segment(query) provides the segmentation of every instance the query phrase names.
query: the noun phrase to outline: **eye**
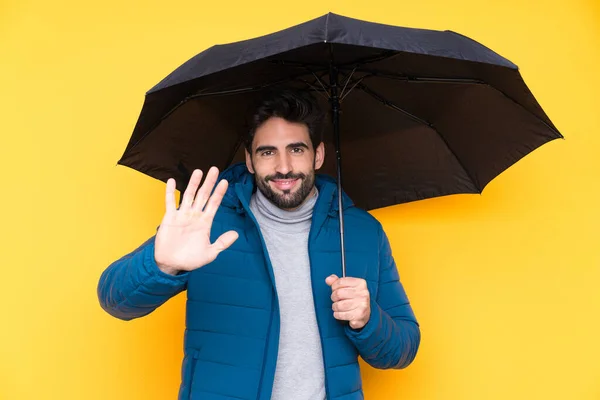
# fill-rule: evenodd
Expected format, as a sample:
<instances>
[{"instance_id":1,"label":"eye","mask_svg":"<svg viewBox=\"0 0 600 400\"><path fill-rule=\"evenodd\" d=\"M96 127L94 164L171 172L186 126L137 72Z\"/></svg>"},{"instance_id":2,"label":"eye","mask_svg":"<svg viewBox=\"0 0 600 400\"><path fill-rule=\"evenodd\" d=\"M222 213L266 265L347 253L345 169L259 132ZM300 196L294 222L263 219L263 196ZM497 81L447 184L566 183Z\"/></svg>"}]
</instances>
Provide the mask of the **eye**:
<instances>
[{"instance_id":1,"label":"eye","mask_svg":"<svg viewBox=\"0 0 600 400\"><path fill-rule=\"evenodd\" d=\"M292 153L300 154L304 152L304 149L301 147L295 147L293 148L292 149Z\"/></svg>"},{"instance_id":2,"label":"eye","mask_svg":"<svg viewBox=\"0 0 600 400\"><path fill-rule=\"evenodd\" d=\"M265 150L267 151L263 151L261 154L261 156L269 156L273 155L273 151L269 150Z\"/></svg>"}]
</instances>

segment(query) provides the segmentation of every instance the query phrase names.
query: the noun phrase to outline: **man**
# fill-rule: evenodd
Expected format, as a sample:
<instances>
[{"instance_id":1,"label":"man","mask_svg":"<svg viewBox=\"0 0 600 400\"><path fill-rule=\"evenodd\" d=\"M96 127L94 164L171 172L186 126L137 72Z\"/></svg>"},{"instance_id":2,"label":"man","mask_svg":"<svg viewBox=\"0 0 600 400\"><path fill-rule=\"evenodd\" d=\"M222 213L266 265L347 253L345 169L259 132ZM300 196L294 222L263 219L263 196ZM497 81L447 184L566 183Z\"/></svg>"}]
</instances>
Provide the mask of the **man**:
<instances>
[{"instance_id":1,"label":"man","mask_svg":"<svg viewBox=\"0 0 600 400\"><path fill-rule=\"evenodd\" d=\"M187 289L187 307L183 365L179 399L338 400L363 399L358 355L375 368L404 368L414 360L420 341L420 330L399 278L387 238L379 222L366 212L353 206L349 197L344 198L347 277L337 278L341 269L337 187L333 179L315 173L323 164L325 152L321 137L322 116L311 96L303 92L283 91L266 98L255 113L246 143L246 163L233 166L224 171L217 186L218 170L212 167L200 187L202 171L194 170L178 210L175 205L175 181L169 178L166 189L166 212L156 234L134 251L110 265L100 278L98 293L102 307L113 316L128 320L146 315L176 294Z\"/></svg>"}]
</instances>

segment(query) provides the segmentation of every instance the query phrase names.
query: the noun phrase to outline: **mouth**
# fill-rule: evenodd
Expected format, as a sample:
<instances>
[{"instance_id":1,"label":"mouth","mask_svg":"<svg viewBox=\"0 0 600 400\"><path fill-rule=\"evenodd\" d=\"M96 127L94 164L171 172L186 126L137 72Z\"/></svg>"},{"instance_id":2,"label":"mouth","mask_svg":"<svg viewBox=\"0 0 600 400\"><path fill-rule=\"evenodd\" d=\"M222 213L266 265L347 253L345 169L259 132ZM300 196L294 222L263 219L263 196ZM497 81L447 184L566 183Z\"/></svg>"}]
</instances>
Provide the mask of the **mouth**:
<instances>
[{"instance_id":1,"label":"mouth","mask_svg":"<svg viewBox=\"0 0 600 400\"><path fill-rule=\"evenodd\" d=\"M278 189L282 191L289 190L293 188L300 179L274 179L269 181L273 183L273 186Z\"/></svg>"}]
</instances>

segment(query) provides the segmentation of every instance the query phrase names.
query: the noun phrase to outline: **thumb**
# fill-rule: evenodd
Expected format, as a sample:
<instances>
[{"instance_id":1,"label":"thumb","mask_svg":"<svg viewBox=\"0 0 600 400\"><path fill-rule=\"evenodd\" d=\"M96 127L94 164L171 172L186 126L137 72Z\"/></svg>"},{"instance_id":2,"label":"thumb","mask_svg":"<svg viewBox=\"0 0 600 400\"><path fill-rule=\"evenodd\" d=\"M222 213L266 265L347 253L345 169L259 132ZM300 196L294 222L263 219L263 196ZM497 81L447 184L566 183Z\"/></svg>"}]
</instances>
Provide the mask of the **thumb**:
<instances>
[{"instance_id":1,"label":"thumb","mask_svg":"<svg viewBox=\"0 0 600 400\"><path fill-rule=\"evenodd\" d=\"M239 236L236 231L228 231L223 234L214 242L212 246L214 250L215 250L217 254L223 251L228 248L237 240Z\"/></svg>"},{"instance_id":2,"label":"thumb","mask_svg":"<svg viewBox=\"0 0 600 400\"><path fill-rule=\"evenodd\" d=\"M325 281L327 285L331 286L333 283L339 279L337 275L333 274L328 277L327 277Z\"/></svg>"}]
</instances>

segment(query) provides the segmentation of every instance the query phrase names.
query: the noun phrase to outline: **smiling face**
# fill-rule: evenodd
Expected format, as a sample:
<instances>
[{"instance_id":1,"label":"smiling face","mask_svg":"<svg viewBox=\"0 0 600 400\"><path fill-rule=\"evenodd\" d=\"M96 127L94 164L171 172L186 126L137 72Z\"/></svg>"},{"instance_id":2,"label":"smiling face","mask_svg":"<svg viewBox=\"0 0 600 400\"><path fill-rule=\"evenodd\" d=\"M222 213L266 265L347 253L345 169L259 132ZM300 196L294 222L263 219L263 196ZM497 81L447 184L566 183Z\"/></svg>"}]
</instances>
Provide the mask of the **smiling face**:
<instances>
[{"instance_id":1,"label":"smiling face","mask_svg":"<svg viewBox=\"0 0 600 400\"><path fill-rule=\"evenodd\" d=\"M308 128L305 124L301 123L290 122L280 117L271 117L257 128L250 149L246 151L246 164L249 171L255 175L255 179L258 189L274 204L282 209L290 211L299 207L314 191L315 171L322 166L325 154L323 142L319 144L315 150L312 146Z\"/></svg>"}]
</instances>

